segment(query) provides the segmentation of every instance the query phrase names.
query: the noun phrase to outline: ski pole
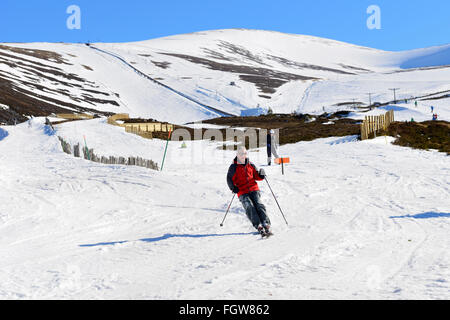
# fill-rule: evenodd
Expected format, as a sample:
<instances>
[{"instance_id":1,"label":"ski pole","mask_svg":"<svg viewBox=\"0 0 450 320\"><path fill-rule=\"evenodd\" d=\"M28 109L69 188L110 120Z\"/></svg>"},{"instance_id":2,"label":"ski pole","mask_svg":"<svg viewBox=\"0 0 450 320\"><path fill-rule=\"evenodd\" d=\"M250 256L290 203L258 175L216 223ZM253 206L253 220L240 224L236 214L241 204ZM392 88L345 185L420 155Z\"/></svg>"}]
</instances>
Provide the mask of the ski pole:
<instances>
[{"instance_id":1,"label":"ski pole","mask_svg":"<svg viewBox=\"0 0 450 320\"><path fill-rule=\"evenodd\" d=\"M233 201L236 195L236 193L234 193L233 197L229 205L225 215L223 219L221 224L220 225L222 228L223 226L223 224L230 208L232 203L233 203Z\"/></svg>"},{"instance_id":2,"label":"ski pole","mask_svg":"<svg viewBox=\"0 0 450 320\"><path fill-rule=\"evenodd\" d=\"M269 183L266 177L264 178L267 183L272 194L273 195L276 202L283 217L286 223L287 226L288 224L288 223L279 204L275 195L271 188Z\"/></svg>"}]
</instances>

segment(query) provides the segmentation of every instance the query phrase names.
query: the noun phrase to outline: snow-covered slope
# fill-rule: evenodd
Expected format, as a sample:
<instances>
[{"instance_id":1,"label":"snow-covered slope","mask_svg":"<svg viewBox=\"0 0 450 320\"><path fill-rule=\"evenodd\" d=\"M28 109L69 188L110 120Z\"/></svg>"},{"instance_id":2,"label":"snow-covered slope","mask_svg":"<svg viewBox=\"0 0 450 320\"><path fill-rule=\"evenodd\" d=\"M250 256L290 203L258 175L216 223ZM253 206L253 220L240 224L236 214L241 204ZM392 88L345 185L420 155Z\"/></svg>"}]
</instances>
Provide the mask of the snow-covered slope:
<instances>
[{"instance_id":1,"label":"snow-covered slope","mask_svg":"<svg viewBox=\"0 0 450 320\"><path fill-rule=\"evenodd\" d=\"M312 83L305 91L298 110L303 113L320 114L324 112L333 112L341 110L356 110L359 105L365 106L369 105L369 101L383 103L390 102L391 108L397 111L396 115L401 117L403 109L407 115L413 116L418 121L432 120L431 106L438 115L439 119L450 121L450 68L434 68L422 70L416 69L361 75L345 78L341 77ZM359 113L359 117L376 114L386 109L381 108L368 113ZM394 95L392 89L397 88L396 93L397 102L394 104ZM395 118L401 120L409 120L409 117Z\"/></svg>"},{"instance_id":2,"label":"snow-covered slope","mask_svg":"<svg viewBox=\"0 0 450 320\"><path fill-rule=\"evenodd\" d=\"M131 115L179 123L200 120L225 115L255 115L266 111L269 107L276 112L322 112L323 108L355 100L368 103L367 93L371 92L381 103L392 100L390 89L400 87L399 98L416 97L450 90L450 45L402 52L388 52L316 37L257 30L232 29L201 32L131 43L63 44L38 43L22 44L5 44L0 47L0 79L3 83L0 104L10 106L9 111L0 109L0 115L16 110L19 114L25 110L56 112L61 108L80 111L127 112ZM443 103L448 106L448 99L443 99Z\"/></svg>"},{"instance_id":3,"label":"snow-covered slope","mask_svg":"<svg viewBox=\"0 0 450 320\"><path fill-rule=\"evenodd\" d=\"M423 68L437 66L450 66L450 43L449 45L443 46L434 47L425 49L413 50L406 54L406 60L405 58L405 54L403 53L400 59L401 62L400 67L405 69L416 68Z\"/></svg>"},{"instance_id":4,"label":"snow-covered slope","mask_svg":"<svg viewBox=\"0 0 450 320\"><path fill-rule=\"evenodd\" d=\"M275 237L262 241L254 234L239 202L235 199L223 228L219 224L232 197L224 178L235 153L218 149L216 144L203 141L188 142L185 150L176 141L170 144L163 173L136 167L94 164L62 153L57 137L43 127L44 118L33 119L31 128L26 124L2 127L0 136L0 299L382 299L450 299L450 259L449 252L450 204L448 156L442 153L413 150L392 145L384 137L360 143L353 137L320 139L281 147L280 152L292 158L283 177L279 166L265 167L269 181L290 224L286 226L267 185L260 182L262 197L272 221ZM165 141L141 139L96 119L58 125L57 134L68 140L81 142L85 134L89 146L106 155L139 155L161 162ZM249 157L259 166L265 163L264 151L253 151Z\"/></svg>"},{"instance_id":5,"label":"snow-covered slope","mask_svg":"<svg viewBox=\"0 0 450 320\"><path fill-rule=\"evenodd\" d=\"M84 45L40 44L24 44L0 47L0 58L4 52L10 52L15 46L29 50L53 50L63 62L58 63L35 57L24 57L24 54L16 53L14 58L7 58L12 65L1 64L1 75L11 82L18 100L22 97L18 95L33 96L38 100L28 108L38 107L41 99L56 107L63 107L68 110L93 112L98 111L118 113L125 112L133 116L152 117L162 121L184 122L206 117L213 117L218 115L164 89L160 86L144 79L125 65L119 63L113 58L95 51ZM11 104L11 99L7 99L3 104ZM19 92L25 87L28 92ZM40 65L45 61L45 69ZM44 110L55 111L48 107Z\"/></svg>"}]
</instances>

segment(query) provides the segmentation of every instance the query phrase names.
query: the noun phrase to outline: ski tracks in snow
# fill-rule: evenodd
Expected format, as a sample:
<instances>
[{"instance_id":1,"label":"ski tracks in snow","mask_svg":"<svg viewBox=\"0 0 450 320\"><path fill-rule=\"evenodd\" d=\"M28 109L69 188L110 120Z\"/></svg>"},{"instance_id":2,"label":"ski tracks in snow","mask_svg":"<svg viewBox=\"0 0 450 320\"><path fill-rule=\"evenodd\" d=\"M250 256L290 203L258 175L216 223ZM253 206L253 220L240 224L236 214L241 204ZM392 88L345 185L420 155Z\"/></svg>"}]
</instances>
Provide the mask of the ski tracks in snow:
<instances>
[{"instance_id":1,"label":"ski tracks in snow","mask_svg":"<svg viewBox=\"0 0 450 320\"><path fill-rule=\"evenodd\" d=\"M238 199L234 200L223 228L218 226L233 195L227 189L225 178L229 164L206 164L192 167L167 161L167 171L158 173L141 168L101 165L68 156L60 152L57 138L40 134L40 128L13 130L0 144L8 154L0 152L1 164L9 169L0 178L5 192L0 195L0 253L4 258L0 264L0 293L3 298L172 299L286 299L448 298L450 265L448 254L449 202L447 158L437 153L415 151L382 144L366 144L350 139L327 139L281 147L281 152L291 156L292 163L286 166L284 177L277 166L265 167L269 182L289 223L287 227L265 181L258 184L276 235L262 241L248 221ZM21 152L14 152L13 146L22 145Z\"/></svg>"}]
</instances>

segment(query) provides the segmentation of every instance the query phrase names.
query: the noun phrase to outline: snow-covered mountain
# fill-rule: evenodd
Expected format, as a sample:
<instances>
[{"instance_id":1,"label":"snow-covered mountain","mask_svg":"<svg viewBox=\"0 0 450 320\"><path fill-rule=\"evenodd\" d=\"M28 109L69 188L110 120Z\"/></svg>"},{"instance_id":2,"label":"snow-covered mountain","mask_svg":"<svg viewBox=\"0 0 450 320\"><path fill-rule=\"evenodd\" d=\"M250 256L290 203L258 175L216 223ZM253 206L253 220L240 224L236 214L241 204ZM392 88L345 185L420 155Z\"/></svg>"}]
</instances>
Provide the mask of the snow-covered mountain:
<instances>
[{"instance_id":1,"label":"snow-covered mountain","mask_svg":"<svg viewBox=\"0 0 450 320\"><path fill-rule=\"evenodd\" d=\"M0 108L0 122L30 114L39 115L68 110L111 113L126 112L130 115L180 123L228 115L252 115L265 112L269 107L276 112L321 112L327 108L340 109L343 103L353 101L368 102L368 92L372 93L374 101L393 101L391 89L399 87L398 98L417 97L437 93L447 93L450 89L450 45L402 52L388 52L317 37L256 30L233 29L201 32L131 43L66 44L62 43L17 43L0 45L0 104L8 107Z\"/></svg>"}]
</instances>

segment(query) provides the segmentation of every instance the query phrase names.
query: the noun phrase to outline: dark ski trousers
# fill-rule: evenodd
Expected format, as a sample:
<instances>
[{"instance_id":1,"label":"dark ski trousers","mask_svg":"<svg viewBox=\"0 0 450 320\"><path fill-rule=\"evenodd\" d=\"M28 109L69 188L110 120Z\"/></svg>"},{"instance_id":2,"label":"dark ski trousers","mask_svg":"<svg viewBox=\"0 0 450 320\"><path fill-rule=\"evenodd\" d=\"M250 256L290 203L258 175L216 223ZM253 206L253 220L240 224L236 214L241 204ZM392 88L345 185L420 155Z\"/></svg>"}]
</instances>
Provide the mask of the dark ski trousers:
<instances>
[{"instance_id":1,"label":"dark ski trousers","mask_svg":"<svg viewBox=\"0 0 450 320\"><path fill-rule=\"evenodd\" d=\"M254 191L249 193L241 195L239 199L243 206L245 210L246 214L248 218L256 229L258 228L259 224L263 225L268 224L270 225L270 221L266 213L266 209L260 198L260 191Z\"/></svg>"}]
</instances>

